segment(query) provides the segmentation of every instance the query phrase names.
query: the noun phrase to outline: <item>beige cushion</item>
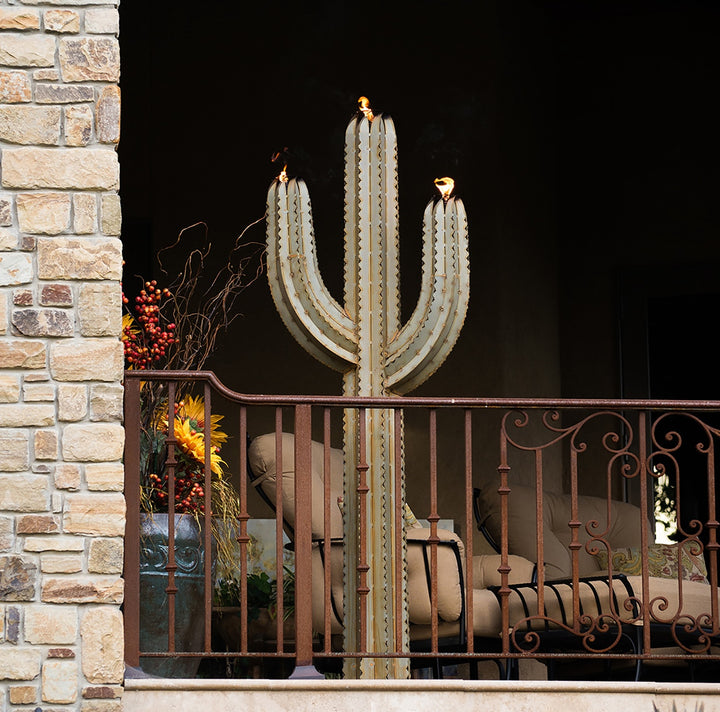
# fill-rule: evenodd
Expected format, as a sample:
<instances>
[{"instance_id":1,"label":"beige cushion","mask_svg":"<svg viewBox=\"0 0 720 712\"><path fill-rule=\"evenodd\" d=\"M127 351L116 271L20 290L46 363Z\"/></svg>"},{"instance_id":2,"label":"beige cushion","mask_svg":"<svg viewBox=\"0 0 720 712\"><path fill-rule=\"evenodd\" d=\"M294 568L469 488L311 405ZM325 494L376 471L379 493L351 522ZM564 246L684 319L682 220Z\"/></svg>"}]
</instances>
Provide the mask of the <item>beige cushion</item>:
<instances>
[{"instance_id":1,"label":"beige cushion","mask_svg":"<svg viewBox=\"0 0 720 712\"><path fill-rule=\"evenodd\" d=\"M438 538L443 542L454 542L457 549L447 545L438 544L437 551L438 613L441 619L450 622L458 620L462 610L461 568L464 562L464 545L458 536L452 532L437 529ZM429 586L423 549L427 552L428 568L431 561L431 546L426 543L431 533L428 528L415 528L407 531L407 557L409 618L412 623L423 624L431 624L431 594ZM459 553L459 563L455 550Z\"/></svg>"},{"instance_id":2,"label":"beige cushion","mask_svg":"<svg viewBox=\"0 0 720 712\"><path fill-rule=\"evenodd\" d=\"M630 605L626 605L632 592L636 600L652 602L650 608L651 622L670 623L679 615L679 632L683 632L681 627L691 619L703 621L703 616L711 614L711 586L693 581L682 581L682 604L680 608L677 581L653 577L649 578L647 594L643 594L641 577L628 577L629 590L620 578L613 578L611 595L609 582L594 581L594 590L587 582L579 581L579 613L596 619L601 614L614 613L623 622L641 624L642 616L636 620L636 610ZM544 586L544 617L528 622L526 618L538 616L538 596L534 589L528 586L511 592L508 598L510 628L518 626L521 631L529 628L539 630L548 625L550 629L558 628L560 623L571 627L574 623L573 596L571 585L565 583ZM474 614L483 618L474 622L475 634L488 636L501 634L500 606L495 605L482 595L482 591L474 590ZM669 603L667 610L660 610L665 598ZM611 618L603 618L598 623L611 623Z\"/></svg>"},{"instance_id":3,"label":"beige cushion","mask_svg":"<svg viewBox=\"0 0 720 712\"><path fill-rule=\"evenodd\" d=\"M276 438L273 432L255 438L250 445L248 452L250 466L255 477L255 485L260 487L273 504L276 505ZM322 443L312 442L312 535L315 540L324 538L324 447ZM294 445L294 435L290 433L282 433L282 478L281 487L282 495L283 517L294 530L295 514L294 494L295 490ZM330 538L343 538L342 518L337 502L343 495L343 454L341 449L330 448Z\"/></svg>"},{"instance_id":4,"label":"beige cushion","mask_svg":"<svg viewBox=\"0 0 720 712\"><path fill-rule=\"evenodd\" d=\"M651 620L662 623L672 622L673 618L678 614L684 617L679 620L680 625L690 622L684 618L689 616L696 620L705 615L709 618L699 621L703 624L710 620L712 600L710 585L702 582L681 580L681 587L676 579L649 577L648 592L643 593L641 576L628 576L628 580L640 601L647 602L650 606ZM664 603L662 599L667 599L668 605L667 610L661 610ZM718 601L720 606L720 592L718 592Z\"/></svg>"},{"instance_id":5,"label":"beige cushion","mask_svg":"<svg viewBox=\"0 0 720 712\"><path fill-rule=\"evenodd\" d=\"M598 497L578 496L578 519L584 524L578 529L580 543L586 544L591 538L587 528L595 535L604 537L614 547L640 547L640 527L641 517L639 508L627 503L611 500L611 517L608 523L607 510L607 499ZM570 551L571 531L569 524L572 518L570 495L543 492L543 557L546 579L569 578L572 574L572 568ZM508 509L508 550L535 562L538 557L536 538L536 488L513 485L509 494ZM498 543L501 539L500 498L497 492L497 486L493 484L481 487L479 501L481 521ZM578 553L580 576L594 575L601 571L599 560L583 546ZM652 529L648 521L648 538L652 542ZM598 522L593 529L592 522Z\"/></svg>"},{"instance_id":6,"label":"beige cushion","mask_svg":"<svg viewBox=\"0 0 720 712\"><path fill-rule=\"evenodd\" d=\"M482 555L473 557L473 579L472 584L475 589L479 589L502 585L501 576L498 570L501 565L501 555ZM521 556L513 555L508 555L508 564L511 569L508 575L508 584L531 582L533 576L535 564Z\"/></svg>"},{"instance_id":7,"label":"beige cushion","mask_svg":"<svg viewBox=\"0 0 720 712\"><path fill-rule=\"evenodd\" d=\"M430 591L428 587L423 549L426 545L430 563L430 547L425 543L430 534L430 529L416 528L408 531L407 561L408 581L407 585L409 617L411 623L427 624L431 623L430 606ZM441 620L450 622L457 621L462 610L462 594L460 574L456 555L451 547L442 544L438 546L437 566L438 576L438 612ZM333 634L342 630L343 592L343 547L341 542L333 542L331 549L331 589L336 610L341 619L331 616ZM319 544L315 544L313 552L313 627L319 631L324 631L324 567ZM452 532L437 530L440 541L456 543L462 561L464 550L461 540Z\"/></svg>"}]
</instances>

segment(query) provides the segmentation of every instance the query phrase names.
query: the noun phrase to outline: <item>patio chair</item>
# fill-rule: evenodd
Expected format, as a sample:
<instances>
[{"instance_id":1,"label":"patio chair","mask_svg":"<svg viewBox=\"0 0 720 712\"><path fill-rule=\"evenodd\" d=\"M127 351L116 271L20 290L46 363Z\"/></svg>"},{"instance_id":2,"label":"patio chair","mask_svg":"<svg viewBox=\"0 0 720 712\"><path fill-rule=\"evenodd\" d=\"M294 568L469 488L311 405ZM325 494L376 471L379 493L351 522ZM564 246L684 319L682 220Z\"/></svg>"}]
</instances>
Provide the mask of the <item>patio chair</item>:
<instances>
[{"instance_id":1,"label":"patio chair","mask_svg":"<svg viewBox=\"0 0 720 712\"><path fill-rule=\"evenodd\" d=\"M464 567L465 552L462 540L453 532L439 529L438 561L438 652L449 661L452 654L466 650L465 574ZM411 648L415 652L429 652L432 626L429 529L406 523L407 545L408 600ZM495 595L486 587L499 581L499 555L473 557L473 589L474 639L483 641L485 651L498 650L500 611ZM325 535L323 498L324 486L323 472L324 450L322 443L314 442L312 448L313 625L316 631L324 630L324 576L323 543ZM275 511L276 490L276 437L273 432L254 438L248 450L249 467L253 477L252 483L263 500ZM330 520L331 552L330 556L332 617L331 630L333 635L343 633L343 522L340 508L332 505ZM290 433L282 433L282 509L285 529L292 542L294 535L294 436ZM342 496L343 460L342 450L330 448L330 491L333 504ZM513 581L528 581L533 569L532 563L520 557L512 557ZM441 677L442 671L440 661L421 658L414 664L424 667L432 666L435 677ZM508 674L503 666L499 666L504 677Z\"/></svg>"}]
</instances>

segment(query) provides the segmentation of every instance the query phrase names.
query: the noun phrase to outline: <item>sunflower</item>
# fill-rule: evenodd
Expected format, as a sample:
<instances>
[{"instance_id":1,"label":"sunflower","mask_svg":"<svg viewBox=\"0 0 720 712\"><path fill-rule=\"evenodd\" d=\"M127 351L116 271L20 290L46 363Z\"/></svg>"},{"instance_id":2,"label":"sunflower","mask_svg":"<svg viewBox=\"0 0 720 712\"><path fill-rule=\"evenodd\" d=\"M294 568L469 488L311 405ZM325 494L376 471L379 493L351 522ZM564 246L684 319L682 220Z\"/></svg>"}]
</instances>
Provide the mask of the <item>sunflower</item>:
<instances>
[{"instance_id":1,"label":"sunflower","mask_svg":"<svg viewBox=\"0 0 720 712\"><path fill-rule=\"evenodd\" d=\"M204 433L205 425L205 413L204 400L202 396L186 396L178 405L176 413L176 418L188 419L193 425L194 429L199 432ZM228 438L227 434L219 429L219 422L223 419L223 415L211 415L211 431L210 435L211 441L211 445L215 448L219 448L221 444L225 443Z\"/></svg>"},{"instance_id":2,"label":"sunflower","mask_svg":"<svg viewBox=\"0 0 720 712\"><path fill-rule=\"evenodd\" d=\"M182 452L190 458L201 464L205 464L205 439L203 433L199 432L195 429L191 420L176 417L174 430L177 443ZM221 466L226 464L220 456L218 448L211 445L210 460L212 472L222 478L223 471Z\"/></svg>"}]
</instances>

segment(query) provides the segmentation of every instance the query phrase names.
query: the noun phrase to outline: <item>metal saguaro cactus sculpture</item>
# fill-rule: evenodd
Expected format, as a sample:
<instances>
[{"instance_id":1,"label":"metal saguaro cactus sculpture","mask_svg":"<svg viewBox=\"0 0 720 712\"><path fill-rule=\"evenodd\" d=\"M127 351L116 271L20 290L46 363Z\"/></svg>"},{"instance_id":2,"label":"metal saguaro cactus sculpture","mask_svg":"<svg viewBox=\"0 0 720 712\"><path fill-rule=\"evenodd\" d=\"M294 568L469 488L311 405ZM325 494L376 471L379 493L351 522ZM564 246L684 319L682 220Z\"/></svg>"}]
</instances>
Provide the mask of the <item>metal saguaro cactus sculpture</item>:
<instances>
[{"instance_id":1,"label":"metal saguaro cactus sculpture","mask_svg":"<svg viewBox=\"0 0 720 712\"><path fill-rule=\"evenodd\" d=\"M340 305L325 288L317 265L309 192L301 179L287 179L284 170L268 191L268 278L275 304L288 329L306 350L328 366L344 374L344 395L352 396L403 395L423 382L440 366L454 346L464 321L469 297L469 267L466 214L461 200L445 195L425 208L423 234L423 271L419 301L407 324L400 324L397 143L393 122L388 115L373 115L364 97L360 102L361 111L347 126L345 145L345 274L344 305ZM396 550L396 501L396 434L391 410L369 409L365 411L366 449L359 454L359 417L356 411L346 411L344 430L345 476L345 642L347 649L386 652L407 649L407 605L403 581L394 581ZM367 464L366 550L368 563L366 612L367 630L363 648L359 647L357 554L359 543L357 469L362 462ZM364 658L359 671L362 676L379 678L407 676L407 660Z\"/></svg>"}]
</instances>

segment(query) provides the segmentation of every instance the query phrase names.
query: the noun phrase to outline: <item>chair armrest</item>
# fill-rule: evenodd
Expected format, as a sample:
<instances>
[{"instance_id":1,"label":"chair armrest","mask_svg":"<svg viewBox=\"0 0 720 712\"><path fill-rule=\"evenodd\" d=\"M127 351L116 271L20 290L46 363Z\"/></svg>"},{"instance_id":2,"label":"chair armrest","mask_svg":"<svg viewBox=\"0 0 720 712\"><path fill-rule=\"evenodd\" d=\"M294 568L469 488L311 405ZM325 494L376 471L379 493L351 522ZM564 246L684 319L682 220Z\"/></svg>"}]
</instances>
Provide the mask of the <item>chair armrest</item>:
<instances>
[{"instance_id":1,"label":"chair armrest","mask_svg":"<svg viewBox=\"0 0 720 712\"><path fill-rule=\"evenodd\" d=\"M457 621L462 615L464 608L464 596L463 567L464 547L462 542L456 534L447 530L437 529L438 542L437 547L437 569L438 615L440 619L449 622ZM429 528L415 528L407 531L407 546L408 596L409 618L411 623L428 625L432 622L431 604L432 576L431 566L432 554L432 545L428 540L431 532Z\"/></svg>"},{"instance_id":2,"label":"chair armrest","mask_svg":"<svg viewBox=\"0 0 720 712\"><path fill-rule=\"evenodd\" d=\"M501 576L498 570L501 564L501 556L497 554L473 556L473 588L478 589L501 585ZM508 555L508 564L511 568L508 583L513 584L530 583L534 581L536 568L534 563L519 555Z\"/></svg>"}]
</instances>

